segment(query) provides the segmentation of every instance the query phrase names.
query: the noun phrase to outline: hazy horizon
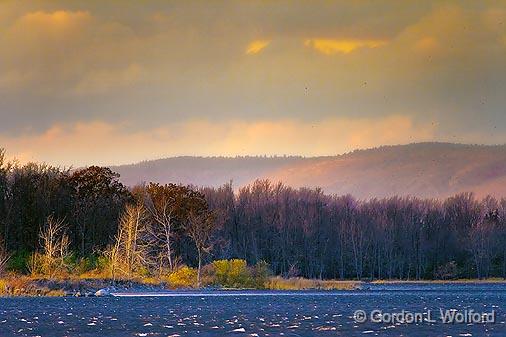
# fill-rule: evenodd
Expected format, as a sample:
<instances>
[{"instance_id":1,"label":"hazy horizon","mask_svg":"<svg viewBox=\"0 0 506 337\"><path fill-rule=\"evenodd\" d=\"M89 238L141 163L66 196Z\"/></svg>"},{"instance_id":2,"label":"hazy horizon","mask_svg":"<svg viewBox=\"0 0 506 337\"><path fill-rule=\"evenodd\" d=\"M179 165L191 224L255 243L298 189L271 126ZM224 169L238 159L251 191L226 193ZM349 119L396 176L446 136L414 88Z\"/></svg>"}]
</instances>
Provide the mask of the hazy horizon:
<instances>
[{"instance_id":1,"label":"hazy horizon","mask_svg":"<svg viewBox=\"0 0 506 337\"><path fill-rule=\"evenodd\" d=\"M116 164L102 164L107 167L135 165L147 162L161 161L166 159L185 158L203 158L207 159L222 158L226 159L247 158L294 158L311 159L337 157L347 155L359 151L365 151L390 147L416 145L428 144L445 145L470 146L471 147L499 147L506 146L506 143L498 144L463 143L454 142L429 141L425 142L419 142L396 144L388 144L354 149L345 152L325 155L309 155L287 154L249 154L227 155L215 155L211 154L207 155L182 154L146 159L134 162L128 162ZM91 163L88 165L99 165L97 164Z\"/></svg>"},{"instance_id":2,"label":"hazy horizon","mask_svg":"<svg viewBox=\"0 0 506 337\"><path fill-rule=\"evenodd\" d=\"M161 161L169 159L186 158L219 159L259 158L276 158L280 159L285 158L316 159L321 158L331 158L345 156L360 151L366 151L391 147L401 147L413 145L433 144L438 145L450 145L476 147L506 147L506 143L497 144L464 143L454 142L428 141L424 142L418 142L394 144L388 144L354 149L340 153L324 155L311 155L289 154L247 154L225 155L203 154L205 155L191 154L177 154L143 159L136 161L129 161L127 157L125 162L107 163L109 162L92 162L86 163L80 166L72 165L65 165L55 164L40 160L28 160L24 161L9 153L8 149L2 148L5 152L7 161L16 162L22 164L32 162L76 169L93 166L115 167L135 165L152 162Z\"/></svg>"}]
</instances>

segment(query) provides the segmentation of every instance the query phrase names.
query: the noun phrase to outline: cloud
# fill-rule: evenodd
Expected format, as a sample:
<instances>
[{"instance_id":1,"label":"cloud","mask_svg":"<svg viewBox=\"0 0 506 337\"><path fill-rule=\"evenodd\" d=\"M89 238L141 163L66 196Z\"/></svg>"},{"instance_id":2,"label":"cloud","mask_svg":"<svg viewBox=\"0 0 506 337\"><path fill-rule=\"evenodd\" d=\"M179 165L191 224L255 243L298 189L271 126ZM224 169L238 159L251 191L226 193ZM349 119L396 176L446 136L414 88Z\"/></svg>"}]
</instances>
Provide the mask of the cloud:
<instances>
[{"instance_id":1,"label":"cloud","mask_svg":"<svg viewBox=\"0 0 506 337\"><path fill-rule=\"evenodd\" d=\"M147 130L133 130L128 122L112 124L99 121L62 125L58 124L39 134L30 134L14 137L0 137L0 144L6 147L9 157L16 157L23 161L42 161L57 165L78 166L94 164L130 163L142 160L168 156L191 154L208 156L213 155L236 155L293 154L310 156L339 154L358 148L372 147L378 144L394 144L432 140L436 131L434 125L420 124L405 116L394 115L380 118L331 118L308 122L303 120L291 119L253 121L237 120L221 123L205 119L163 125Z\"/></svg>"},{"instance_id":2,"label":"cloud","mask_svg":"<svg viewBox=\"0 0 506 337\"><path fill-rule=\"evenodd\" d=\"M113 126L116 121L128 121L132 125L110 130L112 139L126 128L133 134L146 133L139 141L152 139L147 134L160 126L173 133L176 124L184 128L195 121L214 120L209 127L229 134L232 121L249 121L253 123L303 123L314 124L334 120L383 120L395 112L424 125L436 121L441 122L435 139L442 139L449 134L459 136L461 141L489 142L489 133L506 135L506 117L504 113L506 85L506 5L504 1L480 2L461 0L412 2L399 0L365 3L361 1L246 1L144 1L124 0L119 11L117 4L93 0L38 0L34 1L0 1L0 138L17 140L27 129L35 137L59 124L66 133L77 124L102 123ZM138 152L135 157L150 158L168 153L166 147L160 146L143 156ZM180 151L186 154L198 153L199 148L181 143ZM87 161L104 160L99 150L87 155ZM73 159L66 162L81 162L69 151L61 154ZM251 152L261 149L256 141L251 143ZM388 140L378 137L375 145ZM469 136L475 131L482 139ZM120 154L117 160L124 160L126 154ZM313 146L314 154L319 152L318 146ZM284 144L280 151L291 148ZM11 141L9 149L16 147Z\"/></svg>"},{"instance_id":3,"label":"cloud","mask_svg":"<svg viewBox=\"0 0 506 337\"><path fill-rule=\"evenodd\" d=\"M77 95L96 94L103 94L113 89L130 86L141 79L145 70L140 65L133 63L123 68L117 69L102 69L90 71L76 84L74 91Z\"/></svg>"},{"instance_id":4,"label":"cloud","mask_svg":"<svg viewBox=\"0 0 506 337\"><path fill-rule=\"evenodd\" d=\"M245 52L247 54L256 54L260 52L270 44L270 40L255 40L248 44L248 45Z\"/></svg>"},{"instance_id":5,"label":"cloud","mask_svg":"<svg viewBox=\"0 0 506 337\"><path fill-rule=\"evenodd\" d=\"M42 11L30 12L20 17L16 23L15 28L19 28L19 26L26 26L26 25L39 28L56 31L60 33L73 27L79 26L84 23L88 22L92 19L90 13L86 11L74 11L59 10L52 12L46 12Z\"/></svg>"},{"instance_id":6,"label":"cloud","mask_svg":"<svg viewBox=\"0 0 506 337\"><path fill-rule=\"evenodd\" d=\"M422 52L434 52L439 46L438 40L434 37L430 36L426 36L428 37L423 37L419 39L419 40L415 42L415 49Z\"/></svg>"},{"instance_id":7,"label":"cloud","mask_svg":"<svg viewBox=\"0 0 506 337\"><path fill-rule=\"evenodd\" d=\"M113 20L106 20L96 17L86 10L62 10L48 11L38 10L24 13L10 23L6 30L0 31L0 51L4 59L0 67L0 90L8 93L37 94L59 97L63 95L88 93L93 94L121 88L135 81L139 77L141 65L130 57L136 40L131 31L125 26Z\"/></svg>"},{"instance_id":8,"label":"cloud","mask_svg":"<svg viewBox=\"0 0 506 337\"><path fill-rule=\"evenodd\" d=\"M502 34L506 32L506 8L495 7L491 7L482 12L481 18L484 24L488 30Z\"/></svg>"},{"instance_id":9,"label":"cloud","mask_svg":"<svg viewBox=\"0 0 506 337\"><path fill-rule=\"evenodd\" d=\"M377 48L386 45L388 41L382 40L372 40L364 39L366 40L356 39L308 39L304 41L305 46L313 48L321 53L328 55L333 55L338 53L347 54L361 48Z\"/></svg>"}]
</instances>

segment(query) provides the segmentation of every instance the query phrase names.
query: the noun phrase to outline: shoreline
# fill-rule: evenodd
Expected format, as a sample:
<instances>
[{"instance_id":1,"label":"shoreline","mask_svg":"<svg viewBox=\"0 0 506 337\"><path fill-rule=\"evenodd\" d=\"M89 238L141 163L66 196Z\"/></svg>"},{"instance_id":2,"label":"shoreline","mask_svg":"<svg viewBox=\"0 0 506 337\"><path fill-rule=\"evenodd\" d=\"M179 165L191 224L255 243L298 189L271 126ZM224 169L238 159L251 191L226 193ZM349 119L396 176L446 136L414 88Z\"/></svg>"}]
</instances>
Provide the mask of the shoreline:
<instances>
[{"instance_id":1,"label":"shoreline","mask_svg":"<svg viewBox=\"0 0 506 337\"><path fill-rule=\"evenodd\" d=\"M223 292L246 291L298 292L311 291L325 292L332 291L354 291L367 290L368 285L418 284L422 285L439 284L506 284L506 280L497 278L489 279L424 280L391 280L357 281L318 280L302 279L282 279L278 277L274 277L269 280L264 288L240 288L222 287L214 285L198 288L187 287L171 288L164 282L154 282L148 279L126 280L128 279L115 280L104 278L71 278L65 279L35 278L25 277L13 277L0 279L0 298L19 297L94 297L109 296L115 293L127 294L146 293L154 294L159 293ZM283 287L279 286L279 281L284 281Z\"/></svg>"},{"instance_id":2,"label":"shoreline","mask_svg":"<svg viewBox=\"0 0 506 337\"><path fill-rule=\"evenodd\" d=\"M470 283L479 284L495 284L506 283L506 279L500 278L490 278L488 279L465 279L443 280L384 280L364 281L363 284L466 284Z\"/></svg>"}]
</instances>

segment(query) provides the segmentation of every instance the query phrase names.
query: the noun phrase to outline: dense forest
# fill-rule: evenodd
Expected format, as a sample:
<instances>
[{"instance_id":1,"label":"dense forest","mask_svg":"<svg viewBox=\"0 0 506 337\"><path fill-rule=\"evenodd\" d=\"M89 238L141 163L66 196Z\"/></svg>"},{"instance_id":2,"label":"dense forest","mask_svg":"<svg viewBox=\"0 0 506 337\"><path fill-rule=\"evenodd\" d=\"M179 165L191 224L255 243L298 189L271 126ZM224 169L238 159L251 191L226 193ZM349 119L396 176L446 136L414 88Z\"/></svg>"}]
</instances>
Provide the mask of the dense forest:
<instances>
[{"instance_id":1,"label":"dense forest","mask_svg":"<svg viewBox=\"0 0 506 337\"><path fill-rule=\"evenodd\" d=\"M320 189L295 188L260 180L235 192L231 183L218 188L204 188L172 184L162 185L154 183L128 188L119 182L119 175L107 168L93 166L73 171L34 163L23 165L5 162L2 151L0 156L0 235L3 250L11 256L11 267L19 271L26 269L23 258L41 249L44 229L53 223L67 236L69 249L76 257L85 257L118 251L120 238L132 236L130 230L135 229L135 245L123 249L129 253L138 249L143 251L148 271L162 265L170 270L181 265L197 266L217 259L244 259L250 264L266 263L275 275L331 279L434 279L506 277L506 199L500 200L489 197L477 201L469 192L441 200L434 200L398 197L360 201L350 196L326 195Z\"/></svg>"}]
</instances>

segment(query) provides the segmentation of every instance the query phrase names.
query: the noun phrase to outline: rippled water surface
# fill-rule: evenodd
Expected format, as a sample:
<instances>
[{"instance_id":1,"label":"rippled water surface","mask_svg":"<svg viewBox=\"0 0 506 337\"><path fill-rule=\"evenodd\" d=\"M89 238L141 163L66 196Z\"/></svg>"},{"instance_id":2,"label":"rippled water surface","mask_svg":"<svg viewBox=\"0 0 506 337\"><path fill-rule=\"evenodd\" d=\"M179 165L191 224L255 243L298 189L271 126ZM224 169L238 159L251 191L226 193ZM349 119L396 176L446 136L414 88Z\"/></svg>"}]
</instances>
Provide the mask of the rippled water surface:
<instances>
[{"instance_id":1,"label":"rippled water surface","mask_svg":"<svg viewBox=\"0 0 506 337\"><path fill-rule=\"evenodd\" d=\"M477 284L453 285L435 285L411 284L407 285L375 285L361 291L345 292L234 292L168 293L158 296L147 294L140 296L93 298L0 298L0 336L173 336L369 336L506 336L506 284L483 285ZM447 310L486 312L495 311L496 322L484 324L445 324L433 317L434 322L425 321L417 324L393 323L355 322L354 315L355 310L363 310L367 313L375 309L388 313L405 311L426 313L431 310L439 315L440 309Z\"/></svg>"}]
</instances>

